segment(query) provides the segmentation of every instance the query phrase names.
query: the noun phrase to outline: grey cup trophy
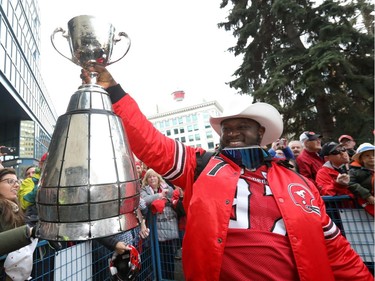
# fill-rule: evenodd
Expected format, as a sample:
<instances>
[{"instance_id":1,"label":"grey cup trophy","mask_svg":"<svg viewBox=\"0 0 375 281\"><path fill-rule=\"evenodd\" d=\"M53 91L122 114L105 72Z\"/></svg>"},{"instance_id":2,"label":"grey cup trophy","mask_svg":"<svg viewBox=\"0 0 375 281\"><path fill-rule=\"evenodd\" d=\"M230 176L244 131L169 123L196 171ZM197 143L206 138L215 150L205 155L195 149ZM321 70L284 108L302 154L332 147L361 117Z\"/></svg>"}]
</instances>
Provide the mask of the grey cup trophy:
<instances>
[{"instance_id":1,"label":"grey cup trophy","mask_svg":"<svg viewBox=\"0 0 375 281\"><path fill-rule=\"evenodd\" d=\"M48 155L42 173L37 196L37 205L39 217L37 236L44 239L56 241L78 241L113 235L136 227L139 223L134 213L139 204L140 182L137 175L133 156L120 118L113 113L112 106L108 93L101 87L95 84L96 73L91 73L92 81L88 84L81 85L71 98L66 113L58 118L48 151ZM126 38L127 44L125 52L118 60L111 61L113 46L121 39L115 39L115 28L105 21L92 16L84 15L72 18L68 24L68 34L61 28L56 29L51 36L52 45L60 54L74 63L82 67L95 63L107 66L123 58L130 48L130 40L124 32L120 32L118 36ZM59 32L63 32L63 36L68 40L71 54L70 58L56 49L54 42L54 35Z\"/></svg>"}]
</instances>

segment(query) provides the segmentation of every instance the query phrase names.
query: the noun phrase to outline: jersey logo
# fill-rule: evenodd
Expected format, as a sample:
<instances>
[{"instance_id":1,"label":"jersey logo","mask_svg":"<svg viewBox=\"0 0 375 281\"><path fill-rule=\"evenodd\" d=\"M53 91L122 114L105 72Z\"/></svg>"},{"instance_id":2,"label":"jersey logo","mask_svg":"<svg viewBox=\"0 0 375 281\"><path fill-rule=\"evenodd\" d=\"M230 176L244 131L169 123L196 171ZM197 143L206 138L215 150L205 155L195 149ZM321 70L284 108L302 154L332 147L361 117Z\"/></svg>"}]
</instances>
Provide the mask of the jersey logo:
<instances>
[{"instance_id":1,"label":"jersey logo","mask_svg":"<svg viewBox=\"0 0 375 281\"><path fill-rule=\"evenodd\" d=\"M290 196L295 204L296 205L301 207L305 212L310 213L314 212L315 213L319 215L320 215L320 211L319 207L315 206L313 202L315 201L315 198L311 192L308 188L300 184L296 183L293 183L288 186L288 191Z\"/></svg>"}]
</instances>

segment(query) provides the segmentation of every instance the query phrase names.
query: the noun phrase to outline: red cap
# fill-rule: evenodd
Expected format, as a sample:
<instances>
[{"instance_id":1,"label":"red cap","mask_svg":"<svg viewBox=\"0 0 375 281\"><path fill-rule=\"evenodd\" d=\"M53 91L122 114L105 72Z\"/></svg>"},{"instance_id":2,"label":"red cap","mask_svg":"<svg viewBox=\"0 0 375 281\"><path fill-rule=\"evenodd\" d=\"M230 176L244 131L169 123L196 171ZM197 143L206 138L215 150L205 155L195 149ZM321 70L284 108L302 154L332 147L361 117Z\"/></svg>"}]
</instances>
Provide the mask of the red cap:
<instances>
[{"instance_id":1,"label":"red cap","mask_svg":"<svg viewBox=\"0 0 375 281\"><path fill-rule=\"evenodd\" d=\"M153 214L162 213L164 209L166 204L166 200L162 199L156 199L158 200L154 200L151 205L151 210Z\"/></svg>"},{"instance_id":2,"label":"red cap","mask_svg":"<svg viewBox=\"0 0 375 281\"><path fill-rule=\"evenodd\" d=\"M40 160L40 162L44 162L46 160L48 153L47 153L43 154L43 155Z\"/></svg>"},{"instance_id":3,"label":"red cap","mask_svg":"<svg viewBox=\"0 0 375 281\"><path fill-rule=\"evenodd\" d=\"M354 139L349 135L341 135L338 139L339 143L340 142L344 139L348 139L352 141L354 141Z\"/></svg>"}]
</instances>

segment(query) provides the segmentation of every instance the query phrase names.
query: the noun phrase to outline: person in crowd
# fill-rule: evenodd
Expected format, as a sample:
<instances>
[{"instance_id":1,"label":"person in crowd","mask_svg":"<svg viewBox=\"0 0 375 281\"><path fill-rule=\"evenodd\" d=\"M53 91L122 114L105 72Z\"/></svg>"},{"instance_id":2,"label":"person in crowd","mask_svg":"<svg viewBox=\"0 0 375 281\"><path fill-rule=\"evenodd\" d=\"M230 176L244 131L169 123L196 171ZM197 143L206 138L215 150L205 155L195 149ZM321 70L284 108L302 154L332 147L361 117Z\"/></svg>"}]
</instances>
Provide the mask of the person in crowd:
<instances>
[{"instance_id":1,"label":"person in crowd","mask_svg":"<svg viewBox=\"0 0 375 281\"><path fill-rule=\"evenodd\" d=\"M183 205L183 201L184 193L183 189L177 186L175 186L172 197L172 203L173 207L177 214L178 223L179 235L179 248L175 256L175 259L181 259L182 257L182 241L184 236L186 225L186 213Z\"/></svg>"},{"instance_id":2,"label":"person in crowd","mask_svg":"<svg viewBox=\"0 0 375 281\"><path fill-rule=\"evenodd\" d=\"M275 151L275 156L273 157L278 158L285 159L286 157L284 152L282 151L284 150L278 149Z\"/></svg>"},{"instance_id":3,"label":"person in crowd","mask_svg":"<svg viewBox=\"0 0 375 281\"><path fill-rule=\"evenodd\" d=\"M21 207L18 201L17 192L20 186L20 181L17 177L15 170L10 168L4 168L0 170L0 233L9 230L26 225L25 224L25 217ZM0 261L0 276L5 275L3 266L4 260Z\"/></svg>"},{"instance_id":4,"label":"person in crowd","mask_svg":"<svg viewBox=\"0 0 375 281\"><path fill-rule=\"evenodd\" d=\"M271 147L268 151L268 152L272 157L281 158L288 159L286 160L294 159L294 156L292 151L289 147L285 138L280 138L282 139L278 139L274 142L273 142ZM277 153L277 150L281 150L282 153Z\"/></svg>"},{"instance_id":5,"label":"person in crowd","mask_svg":"<svg viewBox=\"0 0 375 281\"><path fill-rule=\"evenodd\" d=\"M278 160L286 160L291 166L295 171L296 169L296 162L293 154L291 149L289 147L286 139L285 138L281 138L272 143L271 147L268 151L269 154L273 157Z\"/></svg>"},{"instance_id":6,"label":"person in crowd","mask_svg":"<svg viewBox=\"0 0 375 281\"><path fill-rule=\"evenodd\" d=\"M122 89L105 67L94 65L82 70L81 77L86 84L90 81L88 70L99 73L97 81L110 95L115 113L122 119L132 150L136 156L162 176L184 189L184 205L187 216L186 230L183 243L182 261L186 280L348 280L373 280L373 277L359 256L355 252L325 211L325 206L314 183L277 162L262 147L271 143L282 135L283 123L280 113L272 106L266 103L242 104L234 104L226 109L221 117L210 117L211 126L220 136L220 149L208 158L208 162L203 163L197 159L203 159L207 152L203 149L187 146L178 141L165 136L154 127L141 112L134 99ZM155 198L162 199L165 195L150 191Z\"/></svg>"},{"instance_id":7,"label":"person in crowd","mask_svg":"<svg viewBox=\"0 0 375 281\"><path fill-rule=\"evenodd\" d=\"M321 147L321 140L322 136L313 132L305 131L300 136L300 142L302 143L303 147L302 151L296 160L298 168L299 173L309 179L315 183L316 176L317 172L323 165L324 161L320 155Z\"/></svg>"},{"instance_id":8,"label":"person in crowd","mask_svg":"<svg viewBox=\"0 0 375 281\"><path fill-rule=\"evenodd\" d=\"M171 201L173 193L173 188L167 185L165 181L160 174L156 173L153 169L148 169L143 179L141 191L141 197L145 200L146 204L156 216L156 222L158 235L158 239L160 247L160 253L162 269L162 275L163 279L174 280L174 258L179 237L178 230L177 214L172 207Z\"/></svg>"},{"instance_id":9,"label":"person in crowd","mask_svg":"<svg viewBox=\"0 0 375 281\"><path fill-rule=\"evenodd\" d=\"M144 177L145 172L143 168L142 162L138 160L135 163L136 168L139 179L142 181L143 175Z\"/></svg>"},{"instance_id":10,"label":"person in crowd","mask_svg":"<svg viewBox=\"0 0 375 281\"><path fill-rule=\"evenodd\" d=\"M36 171L37 167L33 165L28 167L27 167L25 171L25 179L28 178L32 178L34 175Z\"/></svg>"},{"instance_id":11,"label":"person in crowd","mask_svg":"<svg viewBox=\"0 0 375 281\"><path fill-rule=\"evenodd\" d=\"M291 149L295 159L297 158L302 151L302 145L301 141L297 140L293 140L291 141L290 141L288 145L290 149Z\"/></svg>"},{"instance_id":12,"label":"person in crowd","mask_svg":"<svg viewBox=\"0 0 375 281\"><path fill-rule=\"evenodd\" d=\"M10 168L4 168L0 170L0 232L11 229L15 227L21 226L25 224L24 215L17 198L17 192L20 186L20 180L18 180L15 170Z\"/></svg>"},{"instance_id":13,"label":"person in crowd","mask_svg":"<svg viewBox=\"0 0 375 281\"><path fill-rule=\"evenodd\" d=\"M351 159L356 152L355 145L356 147L356 143L353 137L349 135L342 135L338 138L338 142L346 149L348 154L350 158Z\"/></svg>"},{"instance_id":14,"label":"person in crowd","mask_svg":"<svg viewBox=\"0 0 375 281\"><path fill-rule=\"evenodd\" d=\"M21 205L22 210L24 211L28 222L32 225L35 225L38 220L38 214L36 204L36 200L35 200L42 169L44 163L47 157L47 153L44 153L39 162L39 166L35 168L34 174L30 177L24 179L21 183L20 189L18 191L18 199Z\"/></svg>"},{"instance_id":15,"label":"person in crowd","mask_svg":"<svg viewBox=\"0 0 375 281\"><path fill-rule=\"evenodd\" d=\"M316 177L316 182L321 195L328 195L332 196L339 195L348 195L353 196L353 195L348 188L350 178L348 174L348 170L349 156L345 148L341 145L335 142L327 142L322 147L321 153L326 161L322 167L318 171Z\"/></svg>"},{"instance_id":16,"label":"person in crowd","mask_svg":"<svg viewBox=\"0 0 375 281\"><path fill-rule=\"evenodd\" d=\"M350 164L349 175L350 177L349 188L357 198L362 207L364 207L367 212L373 216L374 216L374 206L375 202L374 191L374 180L375 158L374 156L375 146L369 143L362 143L358 148L352 158L353 162Z\"/></svg>"},{"instance_id":17,"label":"person in crowd","mask_svg":"<svg viewBox=\"0 0 375 281\"><path fill-rule=\"evenodd\" d=\"M28 207L35 204L35 199L34 202L30 202L30 199L28 200L25 199L25 196L34 190L37 186L40 178L41 172L39 168L38 167L36 168L34 167L32 175L27 177L23 180L22 179L21 185L18 191L18 199L20 203L22 209L25 213Z\"/></svg>"}]
</instances>

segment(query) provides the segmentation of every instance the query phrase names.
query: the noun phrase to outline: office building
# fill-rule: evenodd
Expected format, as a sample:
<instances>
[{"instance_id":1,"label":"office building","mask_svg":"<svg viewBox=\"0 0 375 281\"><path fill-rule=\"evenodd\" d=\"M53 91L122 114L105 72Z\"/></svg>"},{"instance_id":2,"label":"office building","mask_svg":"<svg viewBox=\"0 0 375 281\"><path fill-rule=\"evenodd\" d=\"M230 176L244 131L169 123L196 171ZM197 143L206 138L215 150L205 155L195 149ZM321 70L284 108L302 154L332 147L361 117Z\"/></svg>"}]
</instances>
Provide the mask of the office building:
<instances>
[{"instance_id":1,"label":"office building","mask_svg":"<svg viewBox=\"0 0 375 281\"><path fill-rule=\"evenodd\" d=\"M3 165L16 168L21 178L25 167L37 164L41 156L47 151L56 121L57 115L43 82L40 71L40 29L39 6L37 0L1 0L0 13L0 136L0 146L16 147L15 155L7 155L3 161Z\"/></svg>"},{"instance_id":2,"label":"office building","mask_svg":"<svg viewBox=\"0 0 375 281\"><path fill-rule=\"evenodd\" d=\"M213 150L219 142L219 137L215 131L211 127L209 121L210 116L220 116L223 110L218 101L211 101L171 111L148 116L148 118L160 132L169 137L179 141L187 145L195 147L201 147L207 150Z\"/></svg>"}]
</instances>

